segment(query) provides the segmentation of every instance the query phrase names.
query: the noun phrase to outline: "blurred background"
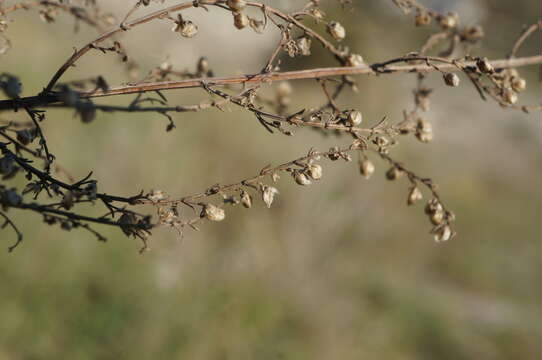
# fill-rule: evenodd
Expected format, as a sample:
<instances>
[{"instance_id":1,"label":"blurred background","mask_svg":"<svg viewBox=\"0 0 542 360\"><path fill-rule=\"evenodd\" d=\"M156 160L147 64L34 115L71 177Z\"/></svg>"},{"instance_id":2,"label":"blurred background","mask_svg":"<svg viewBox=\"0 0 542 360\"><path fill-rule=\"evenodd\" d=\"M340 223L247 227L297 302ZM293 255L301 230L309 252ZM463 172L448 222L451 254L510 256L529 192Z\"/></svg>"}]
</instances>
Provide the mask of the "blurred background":
<instances>
[{"instance_id":1,"label":"blurred background","mask_svg":"<svg viewBox=\"0 0 542 360\"><path fill-rule=\"evenodd\" d=\"M110 238L104 245L85 232L67 232L42 224L40 216L10 211L10 215L25 232L25 241L14 253L0 252L0 359L440 359L542 359L542 246L541 237L542 115L501 110L494 102L482 102L466 80L460 88L444 87L438 74L428 80L436 89L428 117L434 126L435 142L426 145L406 137L392 154L418 173L435 179L448 206L457 213L457 239L438 245L432 239L422 205L406 208L407 181L390 183L383 179L387 165L373 158L378 171L369 182L358 176L356 164L324 163L324 179L310 187L299 187L284 175L278 184L280 195L271 210L259 203L249 210L239 207L228 212L226 222L202 225L200 232L188 231L182 241L169 229L157 229L151 239L151 251L139 256L139 243L106 226L98 229ZM233 107L224 113L214 110L193 114L174 114L177 130L165 133L166 121L158 115L101 114L93 124L83 124L69 111L49 111L43 127L57 161L79 179L92 170L102 192L131 196L143 189L163 189L174 197L199 192L213 184L235 182L257 173L265 164L278 164L304 155L312 146L323 151L334 145L348 145L350 140L299 128L294 137L268 134L252 116ZM194 39L185 39L170 31L171 24L157 21L121 35L129 55L140 64L141 76L167 59L177 69L193 69L199 56L207 56L216 75L259 72L280 36L269 28L264 35L234 29L229 15L216 8L208 14L199 9L187 11L185 16L199 25L200 32ZM19 11L10 15L8 34L14 48L0 59L0 71L20 75L26 96L37 93L71 52L96 37L94 30L84 26L74 35L73 19L62 14L54 24L43 23L35 11ZM344 43L371 63L416 51L432 29L414 28L412 16L405 16L389 1L355 1L351 9L343 12L334 0L322 2L329 19L338 19L349 31ZM524 25L542 19L542 2L535 0L422 0L424 4L439 10L458 12L464 24L483 24L487 36L483 46L474 48L471 54L503 59ZM358 77L359 93L347 93L340 105L360 109L369 125L385 116L397 121L412 104L413 74L374 78ZM129 79L114 55L89 54L67 73L65 81L104 75L112 85ZM295 93L292 109L319 105L324 99L314 81L292 82ZM284 57L284 70L334 65L332 57L314 45L312 57L292 61ZM539 66L519 69L529 86L520 103L540 103ZM208 97L200 90L166 93L171 104L192 104ZM135 1L97 1L121 19ZM542 54L540 34L527 42L520 55ZM265 1L283 10L299 9L303 1ZM0 232L3 248L15 240L9 229ZM107 99L101 103L128 104L134 97ZM2 120L19 119L17 114L1 113ZM141 15L173 1L140 10Z\"/></svg>"}]
</instances>

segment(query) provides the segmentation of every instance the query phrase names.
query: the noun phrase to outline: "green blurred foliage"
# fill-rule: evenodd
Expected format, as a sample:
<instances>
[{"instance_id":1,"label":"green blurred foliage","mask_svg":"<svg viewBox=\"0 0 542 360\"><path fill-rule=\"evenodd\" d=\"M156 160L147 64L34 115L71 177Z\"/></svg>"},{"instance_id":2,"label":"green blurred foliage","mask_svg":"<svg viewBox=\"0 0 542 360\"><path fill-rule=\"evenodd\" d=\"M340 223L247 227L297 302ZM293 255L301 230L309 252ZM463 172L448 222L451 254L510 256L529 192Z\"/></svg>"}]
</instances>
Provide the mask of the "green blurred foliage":
<instances>
[{"instance_id":1,"label":"green blurred foliage","mask_svg":"<svg viewBox=\"0 0 542 360\"><path fill-rule=\"evenodd\" d=\"M409 210L405 203L408 184L384 182L385 164L377 163L377 177L367 182L359 177L353 164L325 164L323 181L307 189L282 178L277 204L269 211L259 204L253 209L229 210L226 223L204 225L200 232L188 232L181 242L172 231L157 230L151 241L152 252L138 256L138 243L109 228L101 229L111 240L103 245L84 232L67 232L41 224L40 218L14 212L10 214L25 231L25 241L14 254L0 253L0 359L361 359L536 359L542 357L542 247L540 236L542 198L539 187L542 170L540 114L529 115L500 110L495 104L481 102L468 84L456 89L444 88L436 75L432 84L437 89L430 116L437 138L430 146L404 139L394 155L412 168L435 179L444 198L457 213L459 238L441 246L432 242L421 206ZM291 138L267 134L248 113L236 110L175 115L178 129L166 134L166 121L157 115L101 114L95 123L84 125L66 111L50 111L44 129L58 161L79 179L92 169L102 191L131 195L143 189L160 188L175 196L197 192L216 182L232 182L249 176L268 163L277 164L303 155L311 146L322 149L349 141L300 129ZM229 18L214 9L209 17L200 11L189 14L200 21L200 39L180 40L160 22L124 35L129 51L147 71L168 56L178 68L191 67L205 53L219 76L242 70L255 72L263 64L276 36L264 35L263 39L233 30ZM87 28L73 35L71 19L62 18L54 25L40 24L36 12L19 12L8 30L15 48L2 59L2 70L20 75L27 95L38 91L75 46L80 46L96 35ZM344 12L332 2L325 4L329 17L341 19L349 30L347 44L372 62L401 55L417 48L429 31L412 27L412 18L400 16L390 1L355 1L353 10ZM485 47L474 49L472 53L503 57L523 25L535 21L542 12L540 1L486 1L477 2L485 14L481 19L488 36ZM359 78L360 93L346 95L342 105L361 108L370 124L386 115L395 120L410 106L413 76ZM70 79L103 74L114 84L126 80L116 60L93 52L66 76ZM293 83L296 94L292 108L315 106L323 98L312 82ZM334 64L327 54L317 50L310 59L292 62L284 58L285 69ZM541 97L535 69L522 69L531 90L521 99L532 103ZM201 91L167 93L170 103L191 104L206 97ZM529 42L523 52L533 54L541 51L539 36ZM450 10L466 1L426 2ZM5 248L13 240L11 232L2 230L0 239ZM121 15L125 4L102 2ZM2 118L21 118L18 114L2 114ZM113 99L106 102L125 103L131 99Z\"/></svg>"}]
</instances>

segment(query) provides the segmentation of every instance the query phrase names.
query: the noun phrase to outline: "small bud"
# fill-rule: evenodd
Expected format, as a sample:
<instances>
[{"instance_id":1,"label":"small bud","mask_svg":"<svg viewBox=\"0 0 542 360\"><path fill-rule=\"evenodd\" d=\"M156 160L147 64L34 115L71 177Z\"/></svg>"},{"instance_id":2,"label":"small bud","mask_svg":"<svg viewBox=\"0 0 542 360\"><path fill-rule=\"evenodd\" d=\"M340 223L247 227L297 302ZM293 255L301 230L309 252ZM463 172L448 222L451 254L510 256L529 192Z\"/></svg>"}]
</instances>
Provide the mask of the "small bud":
<instances>
[{"instance_id":1,"label":"small bud","mask_svg":"<svg viewBox=\"0 0 542 360\"><path fill-rule=\"evenodd\" d=\"M12 173L13 172L15 168L15 164L12 158L10 157L5 156L1 158L0 159L0 174L4 175L8 175Z\"/></svg>"},{"instance_id":2,"label":"small bud","mask_svg":"<svg viewBox=\"0 0 542 360\"><path fill-rule=\"evenodd\" d=\"M351 54L346 57L346 65L350 67L355 67L359 66L364 65L364 60L362 56L358 54Z\"/></svg>"},{"instance_id":3,"label":"small bud","mask_svg":"<svg viewBox=\"0 0 542 360\"><path fill-rule=\"evenodd\" d=\"M418 26L425 26L431 23L431 17L427 11L421 10L416 14L415 19L415 25Z\"/></svg>"},{"instance_id":4,"label":"small bud","mask_svg":"<svg viewBox=\"0 0 542 360\"><path fill-rule=\"evenodd\" d=\"M21 195L18 194L15 189L9 189L11 190L6 190L1 193L0 196L0 200L3 206L17 206L21 204L23 199L22 199Z\"/></svg>"},{"instance_id":5,"label":"small bud","mask_svg":"<svg viewBox=\"0 0 542 360\"><path fill-rule=\"evenodd\" d=\"M411 188L409 192L407 203L409 206L412 205L418 201L422 200L423 199L423 195L420 189L416 186L415 186Z\"/></svg>"},{"instance_id":6,"label":"small bud","mask_svg":"<svg viewBox=\"0 0 542 360\"><path fill-rule=\"evenodd\" d=\"M309 38L305 36L302 37L296 40L296 45L298 49L300 54L304 56L308 56L311 55L311 46L312 40Z\"/></svg>"},{"instance_id":7,"label":"small bud","mask_svg":"<svg viewBox=\"0 0 542 360\"><path fill-rule=\"evenodd\" d=\"M364 159L364 160L360 162L360 167L359 167L361 175L366 179L369 179L375 171L375 167L373 163L368 159Z\"/></svg>"},{"instance_id":8,"label":"small bud","mask_svg":"<svg viewBox=\"0 0 542 360\"><path fill-rule=\"evenodd\" d=\"M225 219L225 212L223 209L216 206L212 204L206 204L204 207L203 211L204 215L208 220L213 221L221 221Z\"/></svg>"},{"instance_id":9,"label":"small bud","mask_svg":"<svg viewBox=\"0 0 542 360\"><path fill-rule=\"evenodd\" d=\"M346 36L346 31L342 25L338 22L333 21L328 24L327 29L328 33L336 40L339 41L343 40Z\"/></svg>"},{"instance_id":10,"label":"small bud","mask_svg":"<svg viewBox=\"0 0 542 360\"><path fill-rule=\"evenodd\" d=\"M526 88L526 80L522 78L518 77L516 77L512 79L512 84L511 82L512 88L515 92L521 92L525 90Z\"/></svg>"},{"instance_id":11,"label":"small bud","mask_svg":"<svg viewBox=\"0 0 542 360\"><path fill-rule=\"evenodd\" d=\"M443 212L443 208L442 206L436 198L431 198L427 203L425 209L425 213L428 215L430 215L436 212Z\"/></svg>"},{"instance_id":12,"label":"small bud","mask_svg":"<svg viewBox=\"0 0 542 360\"><path fill-rule=\"evenodd\" d=\"M518 99L516 92L509 88L505 88L502 93L502 97L504 101L508 104L512 105L516 103Z\"/></svg>"},{"instance_id":13,"label":"small bud","mask_svg":"<svg viewBox=\"0 0 542 360\"><path fill-rule=\"evenodd\" d=\"M446 84L447 85L451 87L455 87L459 86L460 80L458 76L454 73L445 73L443 76L443 78Z\"/></svg>"},{"instance_id":14,"label":"small bud","mask_svg":"<svg viewBox=\"0 0 542 360\"><path fill-rule=\"evenodd\" d=\"M123 213L119 220L120 227L124 234L128 236L131 235L135 235L137 232L134 225L138 222L134 214L125 212L126 213Z\"/></svg>"},{"instance_id":15,"label":"small bud","mask_svg":"<svg viewBox=\"0 0 542 360\"><path fill-rule=\"evenodd\" d=\"M228 7L233 10L233 11L238 12L242 11L246 6L246 1L244 0L228 0L227 3Z\"/></svg>"},{"instance_id":16,"label":"small bud","mask_svg":"<svg viewBox=\"0 0 542 360\"><path fill-rule=\"evenodd\" d=\"M319 8L315 7L315 8L310 9L310 12L314 18L318 20L322 20L323 19L325 15Z\"/></svg>"},{"instance_id":17,"label":"small bud","mask_svg":"<svg viewBox=\"0 0 542 360\"><path fill-rule=\"evenodd\" d=\"M242 205L246 208L251 208L252 206L252 199L251 195L247 192L243 190L241 193L241 201Z\"/></svg>"},{"instance_id":18,"label":"small bud","mask_svg":"<svg viewBox=\"0 0 542 360\"><path fill-rule=\"evenodd\" d=\"M263 200L267 207L270 208L274 200L275 195L279 193L277 189L273 187L265 185L261 185L262 197Z\"/></svg>"},{"instance_id":19,"label":"small bud","mask_svg":"<svg viewBox=\"0 0 542 360\"><path fill-rule=\"evenodd\" d=\"M446 225L437 230L437 231L434 236L434 240L437 242L442 242L450 240L453 236L453 233L450 227L451 226Z\"/></svg>"},{"instance_id":20,"label":"small bud","mask_svg":"<svg viewBox=\"0 0 542 360\"><path fill-rule=\"evenodd\" d=\"M308 167L308 175L314 180L319 180L322 178L323 172L322 166L318 164L310 164Z\"/></svg>"},{"instance_id":21,"label":"small bud","mask_svg":"<svg viewBox=\"0 0 542 360\"><path fill-rule=\"evenodd\" d=\"M386 178L391 181L393 181L398 179L403 176L403 171L394 166L393 165L386 173Z\"/></svg>"},{"instance_id":22,"label":"small bud","mask_svg":"<svg viewBox=\"0 0 542 360\"><path fill-rule=\"evenodd\" d=\"M491 74L494 72L494 68L487 58L479 58L476 62L476 64L479 70L483 73L487 74Z\"/></svg>"},{"instance_id":23,"label":"small bud","mask_svg":"<svg viewBox=\"0 0 542 360\"><path fill-rule=\"evenodd\" d=\"M248 26L249 25L249 21L248 16L241 12L237 12L235 13L234 14L234 24L236 28L240 30Z\"/></svg>"}]
</instances>

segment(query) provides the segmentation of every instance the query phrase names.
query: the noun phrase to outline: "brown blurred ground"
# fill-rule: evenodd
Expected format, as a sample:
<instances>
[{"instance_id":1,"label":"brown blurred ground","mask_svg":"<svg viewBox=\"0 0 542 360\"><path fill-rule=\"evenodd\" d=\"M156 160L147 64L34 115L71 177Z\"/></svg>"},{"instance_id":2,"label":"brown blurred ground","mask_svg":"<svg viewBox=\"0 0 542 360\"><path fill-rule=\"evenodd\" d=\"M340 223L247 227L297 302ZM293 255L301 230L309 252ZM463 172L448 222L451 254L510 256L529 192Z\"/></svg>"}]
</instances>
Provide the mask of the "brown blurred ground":
<instances>
[{"instance_id":1,"label":"brown blurred ground","mask_svg":"<svg viewBox=\"0 0 542 360\"><path fill-rule=\"evenodd\" d=\"M39 219L16 213L15 218L25 230L26 242L13 254L0 253L0 359L154 359L537 359L542 357L542 245L540 241L542 115L503 111L492 103L481 103L471 87L443 88L437 75L431 113L436 139L430 146L404 139L394 155L421 174L434 177L450 207L456 211L458 238L446 244L436 245L427 233L427 224L421 208L407 209L405 202L407 184L384 182L385 165L377 162L378 176L366 182L357 175L355 165L326 164L323 181L309 188L300 188L287 179L281 180L279 201L270 211L259 205L249 211L240 208L229 212L226 223L204 225L199 233L189 231L181 243L173 232L159 229L152 239L152 251L141 257L137 253L138 244L104 228L111 241L104 246L85 233L67 233L41 224ZM234 109L225 113L213 111L175 116L178 129L166 134L164 118L103 113L95 123L85 127L68 112L51 111L44 127L57 160L80 178L93 169L103 191L130 195L144 189L161 188L176 196L199 191L217 182L232 182L251 175L270 162L276 164L301 156L311 147L323 149L349 141L299 129L294 138L268 134L250 115ZM207 17L201 10L189 12L201 27L196 40L182 40L169 31L169 24L155 23L124 35L129 52L148 70L168 57L177 68L190 68L201 55L206 55L218 75L258 71L277 36L265 34L265 40L247 31L240 33L231 27L230 18L215 10ZM73 36L71 19L62 17L56 25L42 24L35 13L18 13L8 31L15 48L1 60L1 70L21 75L27 95L37 92L66 57L96 34L88 28ZM341 19L349 30L348 45L371 62L398 56L415 49L426 35L387 1L355 1L355 11L345 13L329 5L329 17ZM506 54L522 26L542 18L542 4L536 0L488 1L432 1L425 4L463 11L470 22L482 21L488 35L486 46L473 52L500 58ZM385 115L398 120L403 109L410 106L413 76L359 78L360 93L346 95L342 104L361 109L370 123ZM93 53L68 74L67 79L103 74L113 83L123 82L117 61ZM322 98L311 81L292 84L298 94L292 108L316 105ZM541 87L536 68L522 69L530 91L520 99L528 103L540 102ZM285 63L292 68L332 65L330 57L318 51L308 60ZM200 101L202 92L167 93L171 103L188 104ZM541 53L540 35L528 42L523 54ZM120 15L128 8L124 2L102 2ZM11 232L1 231L2 244L12 241ZM294 2L267 1L277 8Z\"/></svg>"}]
</instances>

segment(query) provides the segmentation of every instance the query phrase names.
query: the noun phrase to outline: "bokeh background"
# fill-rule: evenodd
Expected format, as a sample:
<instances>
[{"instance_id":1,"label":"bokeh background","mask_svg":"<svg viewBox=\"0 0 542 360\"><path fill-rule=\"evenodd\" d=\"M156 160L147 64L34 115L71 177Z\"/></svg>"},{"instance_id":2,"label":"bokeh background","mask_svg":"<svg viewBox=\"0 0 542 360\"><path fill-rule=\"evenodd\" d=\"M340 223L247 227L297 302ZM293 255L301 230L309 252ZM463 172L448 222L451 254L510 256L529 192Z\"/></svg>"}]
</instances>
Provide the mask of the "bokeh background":
<instances>
[{"instance_id":1,"label":"bokeh background","mask_svg":"<svg viewBox=\"0 0 542 360\"><path fill-rule=\"evenodd\" d=\"M253 208L228 211L226 222L203 225L200 232L188 231L182 241L169 229L155 230L150 251L141 257L137 251L140 244L107 227L99 229L111 239L104 245L85 232L66 232L42 224L39 216L9 212L25 232L25 241L14 253L0 252L0 359L542 359L542 245L541 238L542 114L525 114L501 109L492 102L482 102L466 80L459 89L445 88L437 74L429 82L437 88L429 116L435 129L435 141L428 145L404 138L393 154L420 174L431 176L440 186L442 196L457 214L458 238L444 244L433 243L422 207L406 208L407 181L391 183L384 180L385 164L374 159L378 171L369 182L358 176L355 164L325 163L323 181L303 189L284 177L278 184L281 194L270 211L259 203ZM318 132L299 129L293 138L269 134L248 114L233 108L225 112L214 111L175 115L177 130L165 133L166 120L156 115L101 114L93 124L84 125L69 111L50 111L43 127L57 160L79 179L92 169L102 191L127 195L154 188L179 196L200 191L217 182L234 182L258 172L261 167L298 158L311 147L321 149L348 144L348 139L321 136ZM178 69L193 69L198 57L205 55L217 75L259 71L279 37L273 31L259 36L249 30L237 31L225 12L213 8L210 14L194 9L185 14L201 28L197 37L188 41L171 32L169 23L155 22L122 35L129 55L141 65L141 75L167 59ZM95 37L95 31L84 26L74 35L72 18L60 16L55 24L44 24L33 10L11 14L8 34L15 47L0 59L0 71L20 75L26 96L38 92L71 52ZM418 48L430 30L413 27L413 18L403 16L391 1L357 1L346 13L332 0L322 2L329 18L340 20L349 29L345 44L372 62L399 56ZM428 7L459 12L464 23L484 25L487 36L484 46L473 48L472 54L504 58L523 26L542 18L542 2L535 0L423 0ZM340 104L361 109L368 124L386 115L396 121L412 101L413 75L358 79L360 93L348 93ZM94 53L87 55L65 78L74 79L103 75L114 85L128 80L116 57ZM323 98L314 81L295 82L292 109L317 105ZM333 65L331 57L314 45L313 56L292 61L284 57L284 70ZM530 90L519 98L523 103L540 103L539 67L521 68ZM207 98L203 91L167 92L171 104L191 104ZM134 1L98 1L104 8L122 17ZM529 40L521 54L541 54L540 35ZM299 7L302 1L265 1L269 5L288 10ZM14 240L9 229L0 232L3 248ZM130 98L104 99L104 103L129 103ZM2 120L19 119L17 114L2 113Z\"/></svg>"}]
</instances>

